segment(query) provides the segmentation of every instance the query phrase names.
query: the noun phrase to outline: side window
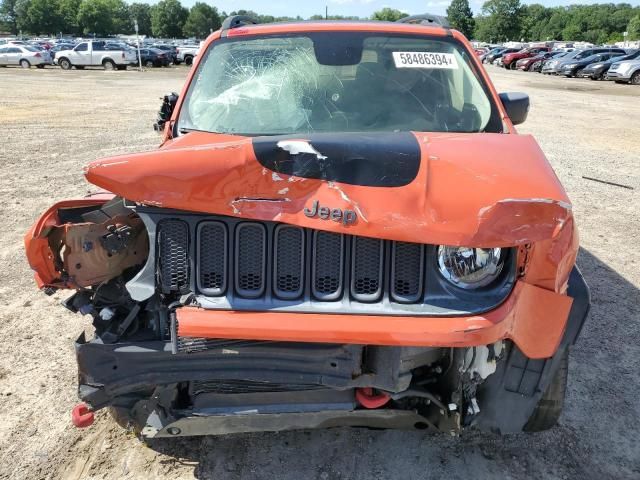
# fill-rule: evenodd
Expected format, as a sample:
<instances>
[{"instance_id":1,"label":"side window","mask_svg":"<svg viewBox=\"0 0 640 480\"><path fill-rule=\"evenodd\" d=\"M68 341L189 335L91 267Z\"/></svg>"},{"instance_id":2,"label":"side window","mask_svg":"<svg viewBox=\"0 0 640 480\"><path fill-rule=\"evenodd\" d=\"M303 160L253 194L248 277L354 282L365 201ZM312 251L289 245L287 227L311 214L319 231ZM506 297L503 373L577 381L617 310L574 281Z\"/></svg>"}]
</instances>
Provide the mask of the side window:
<instances>
[{"instance_id":1,"label":"side window","mask_svg":"<svg viewBox=\"0 0 640 480\"><path fill-rule=\"evenodd\" d=\"M75 49L76 52L87 51L88 51L88 44L86 43L80 43Z\"/></svg>"},{"instance_id":2,"label":"side window","mask_svg":"<svg viewBox=\"0 0 640 480\"><path fill-rule=\"evenodd\" d=\"M21 53L21 51L20 49L16 47L13 47L8 49L7 53Z\"/></svg>"},{"instance_id":3,"label":"side window","mask_svg":"<svg viewBox=\"0 0 640 480\"><path fill-rule=\"evenodd\" d=\"M105 49L105 42L93 42L93 50L96 51L104 51Z\"/></svg>"}]
</instances>

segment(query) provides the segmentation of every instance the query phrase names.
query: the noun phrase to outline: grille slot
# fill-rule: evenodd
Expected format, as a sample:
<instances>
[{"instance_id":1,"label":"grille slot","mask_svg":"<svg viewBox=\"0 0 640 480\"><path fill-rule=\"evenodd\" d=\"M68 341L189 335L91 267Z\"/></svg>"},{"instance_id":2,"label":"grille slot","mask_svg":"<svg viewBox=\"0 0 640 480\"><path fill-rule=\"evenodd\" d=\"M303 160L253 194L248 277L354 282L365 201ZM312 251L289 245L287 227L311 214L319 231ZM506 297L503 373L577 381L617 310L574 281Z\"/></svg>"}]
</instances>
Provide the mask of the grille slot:
<instances>
[{"instance_id":1,"label":"grille slot","mask_svg":"<svg viewBox=\"0 0 640 480\"><path fill-rule=\"evenodd\" d=\"M405 303L414 303L418 301L422 295L424 272L424 246L419 244L402 242L392 242L391 285L391 295L394 300Z\"/></svg>"},{"instance_id":2,"label":"grille slot","mask_svg":"<svg viewBox=\"0 0 640 480\"><path fill-rule=\"evenodd\" d=\"M265 228L262 224L256 223L239 223L236 228L236 233L235 240L236 246L235 253L236 257L235 262L236 268L235 285L237 293L241 296L247 298L256 298L262 296L265 290L266 246L267 241Z\"/></svg>"},{"instance_id":3,"label":"grille slot","mask_svg":"<svg viewBox=\"0 0 640 480\"><path fill-rule=\"evenodd\" d=\"M293 299L298 298L302 295L304 287L304 240L305 234L302 228L284 225L280 225L276 227L274 235L274 292L279 298L286 299Z\"/></svg>"},{"instance_id":4,"label":"grille slot","mask_svg":"<svg viewBox=\"0 0 640 480\"><path fill-rule=\"evenodd\" d=\"M384 243L382 240L364 237L353 237L352 242L352 262L351 293L354 298L360 301L367 302L373 302L379 299L382 291Z\"/></svg>"},{"instance_id":5,"label":"grille slot","mask_svg":"<svg viewBox=\"0 0 640 480\"><path fill-rule=\"evenodd\" d=\"M321 231L313 231L313 240L312 289L313 294L317 299L326 301L335 300L341 296L343 287L344 255L344 246L345 242L344 235Z\"/></svg>"},{"instance_id":6,"label":"grille slot","mask_svg":"<svg viewBox=\"0 0 640 480\"><path fill-rule=\"evenodd\" d=\"M227 287L228 267L227 254L228 256L227 228L224 223L215 221L205 222L198 225L198 287L204 294L212 296L219 296L223 295Z\"/></svg>"},{"instance_id":7,"label":"grille slot","mask_svg":"<svg viewBox=\"0 0 640 480\"><path fill-rule=\"evenodd\" d=\"M158 258L159 266L158 271L160 276L159 281L163 293L179 292L183 292L187 290L189 286L189 231L187 223L180 220L168 219L159 223L158 244L159 254Z\"/></svg>"}]
</instances>

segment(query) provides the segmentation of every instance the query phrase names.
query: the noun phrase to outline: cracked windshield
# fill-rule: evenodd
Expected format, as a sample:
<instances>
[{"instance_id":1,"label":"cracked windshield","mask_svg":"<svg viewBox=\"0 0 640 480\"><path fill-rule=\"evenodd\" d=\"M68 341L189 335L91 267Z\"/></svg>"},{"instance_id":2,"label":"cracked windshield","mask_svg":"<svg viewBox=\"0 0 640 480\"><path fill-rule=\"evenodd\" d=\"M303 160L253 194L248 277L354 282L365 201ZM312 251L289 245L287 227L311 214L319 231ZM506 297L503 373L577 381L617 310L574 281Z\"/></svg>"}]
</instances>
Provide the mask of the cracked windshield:
<instances>
[{"instance_id":1,"label":"cracked windshield","mask_svg":"<svg viewBox=\"0 0 640 480\"><path fill-rule=\"evenodd\" d=\"M189 91L177 126L182 133L194 130L247 135L266 135L321 132L422 131L451 132L501 131L501 123L461 45L450 39L432 39L350 33L345 35L322 33L223 40L207 51Z\"/></svg>"}]
</instances>

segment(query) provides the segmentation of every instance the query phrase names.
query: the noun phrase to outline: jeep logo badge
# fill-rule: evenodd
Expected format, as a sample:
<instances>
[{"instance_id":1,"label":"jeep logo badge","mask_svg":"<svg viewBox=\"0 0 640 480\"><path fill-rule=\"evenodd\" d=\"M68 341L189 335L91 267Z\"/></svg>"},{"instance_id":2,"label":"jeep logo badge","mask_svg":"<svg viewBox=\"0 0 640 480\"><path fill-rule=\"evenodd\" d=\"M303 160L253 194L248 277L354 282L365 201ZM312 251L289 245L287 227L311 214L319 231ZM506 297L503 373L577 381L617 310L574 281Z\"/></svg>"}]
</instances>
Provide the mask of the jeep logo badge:
<instances>
[{"instance_id":1,"label":"jeep logo badge","mask_svg":"<svg viewBox=\"0 0 640 480\"><path fill-rule=\"evenodd\" d=\"M331 220L337 222L342 222L345 226L350 225L355 223L357 219L357 215L355 211L351 210L342 210L338 208L331 209L320 205L318 200L315 200L311 208L304 207L304 213L306 216L311 218L316 216L323 220Z\"/></svg>"}]
</instances>

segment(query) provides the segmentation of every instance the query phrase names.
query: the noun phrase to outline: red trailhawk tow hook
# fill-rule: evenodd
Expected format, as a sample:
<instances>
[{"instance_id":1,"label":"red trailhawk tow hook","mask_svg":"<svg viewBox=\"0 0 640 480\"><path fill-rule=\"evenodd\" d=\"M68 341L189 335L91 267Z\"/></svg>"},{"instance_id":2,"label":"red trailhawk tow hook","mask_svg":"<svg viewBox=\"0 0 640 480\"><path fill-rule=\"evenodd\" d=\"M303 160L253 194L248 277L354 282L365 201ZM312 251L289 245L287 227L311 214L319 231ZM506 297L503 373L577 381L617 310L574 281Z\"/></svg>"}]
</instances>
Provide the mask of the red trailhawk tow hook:
<instances>
[{"instance_id":1,"label":"red trailhawk tow hook","mask_svg":"<svg viewBox=\"0 0 640 480\"><path fill-rule=\"evenodd\" d=\"M80 403L73 408L71 413L72 421L73 425L78 428L84 428L88 427L93 424L95 418L93 413L85 403Z\"/></svg>"},{"instance_id":2,"label":"red trailhawk tow hook","mask_svg":"<svg viewBox=\"0 0 640 480\"><path fill-rule=\"evenodd\" d=\"M358 388L355 393L356 399L362 406L368 409L373 409L378 408L383 406L390 400L390 396L385 393L374 394L372 388Z\"/></svg>"}]
</instances>

